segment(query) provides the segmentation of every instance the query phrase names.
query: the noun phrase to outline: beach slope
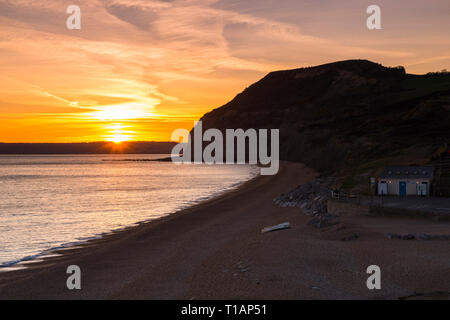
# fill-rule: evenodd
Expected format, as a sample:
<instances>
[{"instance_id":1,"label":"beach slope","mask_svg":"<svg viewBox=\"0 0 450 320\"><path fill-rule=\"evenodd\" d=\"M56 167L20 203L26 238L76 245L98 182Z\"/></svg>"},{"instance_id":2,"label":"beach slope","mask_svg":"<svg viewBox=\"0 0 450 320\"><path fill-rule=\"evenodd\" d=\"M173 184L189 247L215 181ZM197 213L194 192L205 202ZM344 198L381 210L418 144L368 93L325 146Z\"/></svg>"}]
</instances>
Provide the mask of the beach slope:
<instances>
[{"instance_id":1,"label":"beach slope","mask_svg":"<svg viewBox=\"0 0 450 320\"><path fill-rule=\"evenodd\" d=\"M309 218L297 208L281 208L273 205L273 199L293 187L314 179L316 172L297 163L283 162L277 176L261 176L220 197L161 219L122 231L88 243L83 247L70 250L61 255L31 265L28 269L0 273L0 299L354 299L375 298L394 299L417 292L450 291L449 241L397 241L386 239L383 232L386 228L391 232L407 231L441 232L450 228L448 223L440 224L419 220L404 220L366 217L343 219L340 226L321 231L307 225ZM382 290L369 291L366 286L366 268L374 263L382 268ZM82 290L68 290L66 286L68 265L78 265L81 269ZM262 228L290 221L292 228L275 232L262 234ZM358 231L359 239L352 241L341 241L345 236Z\"/></svg>"}]
</instances>

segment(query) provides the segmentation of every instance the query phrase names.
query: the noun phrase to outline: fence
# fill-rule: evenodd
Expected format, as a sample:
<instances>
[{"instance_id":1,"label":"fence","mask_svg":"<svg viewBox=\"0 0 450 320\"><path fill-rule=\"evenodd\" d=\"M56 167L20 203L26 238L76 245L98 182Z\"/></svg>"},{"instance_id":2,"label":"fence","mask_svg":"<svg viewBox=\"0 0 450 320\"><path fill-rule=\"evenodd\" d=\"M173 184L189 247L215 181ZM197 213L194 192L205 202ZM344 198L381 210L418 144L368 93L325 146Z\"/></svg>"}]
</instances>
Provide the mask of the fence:
<instances>
[{"instance_id":1,"label":"fence","mask_svg":"<svg viewBox=\"0 0 450 320\"><path fill-rule=\"evenodd\" d=\"M331 198L336 200L341 201L352 202L360 204L360 194L358 193L347 193L339 191L334 191L333 189L331 192Z\"/></svg>"}]
</instances>

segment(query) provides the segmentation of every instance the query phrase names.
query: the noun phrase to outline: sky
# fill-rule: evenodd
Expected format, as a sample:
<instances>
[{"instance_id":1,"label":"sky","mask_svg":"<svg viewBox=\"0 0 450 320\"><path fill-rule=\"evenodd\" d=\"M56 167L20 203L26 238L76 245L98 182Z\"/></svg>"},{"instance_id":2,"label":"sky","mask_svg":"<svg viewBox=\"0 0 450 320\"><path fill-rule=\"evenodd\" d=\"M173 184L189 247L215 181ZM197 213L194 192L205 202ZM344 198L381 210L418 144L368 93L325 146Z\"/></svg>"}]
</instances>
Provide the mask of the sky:
<instances>
[{"instance_id":1,"label":"sky","mask_svg":"<svg viewBox=\"0 0 450 320\"><path fill-rule=\"evenodd\" d=\"M347 59L367 59L389 66L403 65L408 73L421 74L450 68L450 0L442 0L177 0L0 0L0 142L64 142L137 140L142 141L169 141L173 130L180 128L190 129L203 114L226 103L247 87L271 71L309 66ZM373 4L381 8L381 30L369 30L366 25L368 6ZM65 24L70 15L66 11L70 5L77 5L81 11L81 29L69 30Z\"/></svg>"}]
</instances>

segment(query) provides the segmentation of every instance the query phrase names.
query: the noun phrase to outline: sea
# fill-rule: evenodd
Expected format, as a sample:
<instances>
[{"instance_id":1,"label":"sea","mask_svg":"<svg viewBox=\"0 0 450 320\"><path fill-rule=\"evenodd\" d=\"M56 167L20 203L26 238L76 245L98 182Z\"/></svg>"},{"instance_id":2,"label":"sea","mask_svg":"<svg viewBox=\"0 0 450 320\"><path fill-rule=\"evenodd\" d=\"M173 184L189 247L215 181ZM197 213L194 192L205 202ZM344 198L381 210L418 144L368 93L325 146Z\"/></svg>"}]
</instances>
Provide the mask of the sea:
<instances>
[{"instance_id":1,"label":"sea","mask_svg":"<svg viewBox=\"0 0 450 320\"><path fill-rule=\"evenodd\" d=\"M70 249L91 239L100 238L107 234L159 218L210 199L235 188L258 175L258 167L246 165L225 165L187 164L177 165L171 162L148 161L169 157L169 155L128 155L0 155L0 272L25 267L27 264L55 254L55 250Z\"/></svg>"}]
</instances>

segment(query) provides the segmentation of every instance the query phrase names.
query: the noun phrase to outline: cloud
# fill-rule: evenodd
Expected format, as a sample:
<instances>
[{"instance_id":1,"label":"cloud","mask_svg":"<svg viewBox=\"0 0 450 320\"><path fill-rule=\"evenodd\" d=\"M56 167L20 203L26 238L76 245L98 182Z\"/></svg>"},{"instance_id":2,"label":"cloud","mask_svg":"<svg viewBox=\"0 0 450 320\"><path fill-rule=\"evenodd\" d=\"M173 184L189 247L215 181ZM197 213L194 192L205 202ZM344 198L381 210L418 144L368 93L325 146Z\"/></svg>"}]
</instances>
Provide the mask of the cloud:
<instances>
[{"instance_id":1,"label":"cloud","mask_svg":"<svg viewBox=\"0 0 450 320\"><path fill-rule=\"evenodd\" d=\"M250 0L246 1L224 0L181 0L165 1L143 0L0 0L0 93L9 106L25 104L42 106L42 111L53 111L57 108L110 108L114 106L141 108L149 115L164 115L190 117L201 114L224 103L247 86L270 71L306 66L352 58L366 58L389 65L405 65L413 71L421 71L425 67L440 71L448 61L446 52L450 52L447 20L443 19L446 1L431 1L439 9L428 9L416 1L399 0L395 5L382 1L384 28L381 32L369 32L365 27L365 6L369 1L348 0L344 1ZM82 30L67 30L65 23L68 16L66 7L75 3L80 6L82 15ZM439 22L437 28L425 27L419 31L411 27L419 19L422 26ZM398 14L401 20L393 19Z\"/></svg>"}]
</instances>

